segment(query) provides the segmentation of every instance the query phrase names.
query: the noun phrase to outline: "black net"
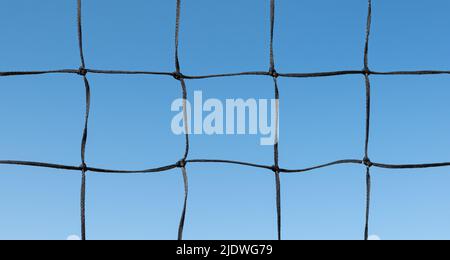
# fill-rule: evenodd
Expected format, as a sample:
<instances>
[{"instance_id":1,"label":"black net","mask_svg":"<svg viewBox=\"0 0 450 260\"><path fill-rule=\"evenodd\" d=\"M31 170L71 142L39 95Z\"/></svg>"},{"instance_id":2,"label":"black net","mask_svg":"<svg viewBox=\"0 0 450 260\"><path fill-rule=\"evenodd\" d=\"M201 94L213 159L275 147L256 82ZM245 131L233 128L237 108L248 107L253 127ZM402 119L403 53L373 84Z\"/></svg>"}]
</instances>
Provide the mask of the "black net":
<instances>
[{"instance_id":1,"label":"black net","mask_svg":"<svg viewBox=\"0 0 450 260\"><path fill-rule=\"evenodd\" d=\"M12 71L0 72L1 77L50 74L78 74L83 79L86 97L85 121L81 143L81 166L75 166L38 162L10 160L0 160L0 164L48 168L80 172L82 178L80 202L82 239L86 241L86 216L85 212L86 186L86 176L87 172L117 174L140 174L162 172L179 168L183 174L185 193L184 204L178 230L178 239L182 240L186 214L189 190L187 168L188 164L231 164L268 170L274 173L276 189L276 206L278 239L282 240L281 195L281 182L280 178L282 174L301 173L343 164L357 164L366 166L366 182L367 194L366 213L364 233L364 240L369 238L369 226L371 187L371 174L370 169L374 167L388 169L412 169L445 167L450 166L450 162L423 164L412 164L398 165L379 163L371 161L369 156L371 93L370 75L427 75L450 74L450 71L427 70L413 71L399 71L379 72L371 70L369 64L369 49L372 15L372 0L368 0L368 11L366 29L364 53L363 54L364 66L362 70L352 70L306 73L277 73L274 55L275 6L276 0L268 0L270 5L270 66L268 71L256 71L206 75L186 75L182 73L179 57L179 36L181 16L181 0L176 0L175 57L175 72L139 71L107 70L90 69L86 67L83 49L82 10L82 0L77 0L77 10L78 42L80 58L80 68L42 71ZM140 170L120 170L96 168L86 165L85 154L87 141L90 106L90 86L87 74L149 75L155 75L172 77L180 83L184 102L183 107L185 134L185 151L182 159L173 164L156 168ZM278 84L278 77L293 78L317 78L339 76L344 75L362 75L365 81L366 95L365 145L363 159L345 159L303 169L286 169L279 166L278 134L278 120L280 95ZM202 79L244 76L248 75L269 77L273 78L274 86L274 94L276 101L276 137L274 145L274 163L269 165L263 165L237 161L212 159L189 159L189 130L187 110L187 90L186 81Z\"/></svg>"}]
</instances>

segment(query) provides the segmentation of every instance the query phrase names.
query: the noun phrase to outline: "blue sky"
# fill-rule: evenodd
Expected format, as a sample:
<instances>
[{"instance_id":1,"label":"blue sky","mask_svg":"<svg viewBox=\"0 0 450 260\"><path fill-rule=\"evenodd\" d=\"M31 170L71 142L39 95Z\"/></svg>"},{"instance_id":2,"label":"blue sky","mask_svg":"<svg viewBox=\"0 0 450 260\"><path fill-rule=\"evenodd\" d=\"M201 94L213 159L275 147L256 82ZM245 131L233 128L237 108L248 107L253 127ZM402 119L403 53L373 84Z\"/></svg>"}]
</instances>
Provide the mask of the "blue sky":
<instances>
[{"instance_id":1,"label":"blue sky","mask_svg":"<svg viewBox=\"0 0 450 260\"><path fill-rule=\"evenodd\" d=\"M184 138L172 134L170 124L174 114L170 109L171 102L181 96L180 83L169 77L150 76L98 75L88 74L93 92L86 163L96 167L141 169L170 164L180 159L184 150ZM301 168L345 158L363 159L365 85L361 75L326 78L304 79L280 79L280 164L285 168ZM84 84L78 75L0 77L1 102L0 159L26 160L78 165L84 112ZM449 76L373 76L372 128L370 151L372 161L388 163L425 163L450 161ZM255 0L237 1L184 0L180 37L180 57L183 73L192 75L269 69L269 1ZM276 239L275 187L273 174L264 170L225 165L200 165L188 166L191 190L185 233L185 239ZM362 69L367 2L363 0L319 0L311 1L279 0L277 4L275 43L276 64L279 72L307 72L352 69ZM173 43L175 16L175 1L149 0L116 1L84 1L83 12L85 56L88 68L169 71L174 71ZM183 183L179 169L163 173L143 175L114 175L88 174L87 215L88 239L175 239L183 201ZM363 234L365 199L365 168L358 165L343 165L307 173L282 176L283 239L361 239ZM0 239L64 239L72 234L79 235L80 173L11 166L0 166ZM370 60L370 67L376 71L434 69L450 69L449 4L447 0L374 0ZM386 239L449 239L450 217L449 168L421 170L391 170L373 169L373 187L371 233ZM1 35L0 71L79 68L76 32L76 1L40 0L4 0L0 13ZM272 148L259 146L259 136L192 136L190 159L207 158L231 159L272 165ZM269 77L239 77L188 81L189 96L200 89L206 98L273 98L273 83Z\"/></svg>"}]
</instances>

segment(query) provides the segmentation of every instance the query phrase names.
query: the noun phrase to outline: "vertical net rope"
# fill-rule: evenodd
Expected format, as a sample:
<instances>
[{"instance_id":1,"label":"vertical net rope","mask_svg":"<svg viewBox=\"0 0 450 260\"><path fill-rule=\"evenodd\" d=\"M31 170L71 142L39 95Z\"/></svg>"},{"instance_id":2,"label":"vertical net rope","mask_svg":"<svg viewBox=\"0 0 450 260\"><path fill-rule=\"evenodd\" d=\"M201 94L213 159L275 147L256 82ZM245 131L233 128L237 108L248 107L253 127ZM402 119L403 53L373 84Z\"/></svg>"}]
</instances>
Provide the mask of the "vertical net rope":
<instances>
[{"instance_id":1,"label":"vertical net rope","mask_svg":"<svg viewBox=\"0 0 450 260\"><path fill-rule=\"evenodd\" d=\"M186 167L186 161L188 157L189 153L190 144L189 137L189 126L187 108L187 89L186 84L181 72L181 68L179 58L179 35L180 29L181 7L181 0L177 0L176 7L176 17L175 40L175 66L176 70L174 74L174 78L180 82L181 87L182 91L183 107L183 119L185 135L185 152L183 158L179 161L178 166L181 170L183 176L184 188L184 193L185 193L183 209L179 226L178 236L178 240L182 240L186 216L189 190L188 181L188 177Z\"/></svg>"},{"instance_id":2,"label":"vertical net rope","mask_svg":"<svg viewBox=\"0 0 450 260\"><path fill-rule=\"evenodd\" d=\"M275 65L274 50L274 40L275 18L275 0L270 0L270 24L271 22L270 31L270 65L269 72L272 77L274 82L275 102L275 129L274 152L274 165L273 170L275 174L276 192L277 223L278 240L281 240L282 236L281 227L282 229L281 198L281 185L279 161L279 104L280 94L278 84L278 75L276 71Z\"/></svg>"},{"instance_id":3,"label":"vertical net rope","mask_svg":"<svg viewBox=\"0 0 450 260\"><path fill-rule=\"evenodd\" d=\"M366 120L365 127L366 131L365 138L365 155L363 161L366 167L366 211L365 226L364 239L368 241L369 235L369 222L370 212L371 190L371 174L370 169L372 166L369 155L370 128L371 104L371 86L370 79L369 56L369 48L371 28L372 16L372 0L368 0L368 11L366 29L366 36L364 52L364 74L366 89Z\"/></svg>"},{"instance_id":4,"label":"vertical net rope","mask_svg":"<svg viewBox=\"0 0 450 260\"><path fill-rule=\"evenodd\" d=\"M83 77L85 88L86 105L85 112L85 120L81 144L81 162L82 179L80 200L81 222L81 230L82 240L86 240L86 177L87 167L85 155L86 153L86 148L88 133L88 127L90 108L91 101L90 88L89 82L86 75L87 75L86 66L84 55L83 46L82 18L82 4L81 0L77 0L77 16L78 38L80 58L81 64L78 74Z\"/></svg>"}]
</instances>

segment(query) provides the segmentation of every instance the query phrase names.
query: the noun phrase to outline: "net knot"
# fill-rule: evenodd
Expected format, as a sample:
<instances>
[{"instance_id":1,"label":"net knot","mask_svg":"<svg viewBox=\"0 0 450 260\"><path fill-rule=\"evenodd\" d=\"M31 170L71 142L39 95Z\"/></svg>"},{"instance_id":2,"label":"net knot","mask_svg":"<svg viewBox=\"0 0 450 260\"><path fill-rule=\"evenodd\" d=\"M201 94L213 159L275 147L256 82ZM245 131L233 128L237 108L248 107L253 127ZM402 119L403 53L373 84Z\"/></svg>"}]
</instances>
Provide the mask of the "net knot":
<instances>
[{"instance_id":1,"label":"net knot","mask_svg":"<svg viewBox=\"0 0 450 260\"><path fill-rule=\"evenodd\" d=\"M181 159L183 160L178 161L176 165L178 168L185 168L187 163L185 159Z\"/></svg>"},{"instance_id":2,"label":"net knot","mask_svg":"<svg viewBox=\"0 0 450 260\"><path fill-rule=\"evenodd\" d=\"M86 164L87 163L82 162L84 163L81 163L80 167L82 172L85 173L87 172L88 168Z\"/></svg>"},{"instance_id":3,"label":"net knot","mask_svg":"<svg viewBox=\"0 0 450 260\"><path fill-rule=\"evenodd\" d=\"M173 79L180 80L184 78L184 76L182 73L178 72L175 72L171 75L175 78Z\"/></svg>"},{"instance_id":4,"label":"net knot","mask_svg":"<svg viewBox=\"0 0 450 260\"><path fill-rule=\"evenodd\" d=\"M269 75L272 76L274 78L278 78L280 76L278 72L273 68L271 70L270 68Z\"/></svg>"},{"instance_id":5,"label":"net knot","mask_svg":"<svg viewBox=\"0 0 450 260\"><path fill-rule=\"evenodd\" d=\"M363 160L363 164L369 168L373 166L373 164L369 158L367 157L366 156Z\"/></svg>"},{"instance_id":6,"label":"net knot","mask_svg":"<svg viewBox=\"0 0 450 260\"><path fill-rule=\"evenodd\" d=\"M369 76L373 73L372 72L368 67L364 67L366 68L363 68L362 73L365 75Z\"/></svg>"},{"instance_id":7,"label":"net knot","mask_svg":"<svg viewBox=\"0 0 450 260\"><path fill-rule=\"evenodd\" d=\"M82 76L86 76L88 72L86 68L82 67L80 67L77 73L78 75Z\"/></svg>"},{"instance_id":8,"label":"net knot","mask_svg":"<svg viewBox=\"0 0 450 260\"><path fill-rule=\"evenodd\" d=\"M277 165L273 165L272 167L272 171L276 173L279 173L280 171L280 167Z\"/></svg>"}]
</instances>

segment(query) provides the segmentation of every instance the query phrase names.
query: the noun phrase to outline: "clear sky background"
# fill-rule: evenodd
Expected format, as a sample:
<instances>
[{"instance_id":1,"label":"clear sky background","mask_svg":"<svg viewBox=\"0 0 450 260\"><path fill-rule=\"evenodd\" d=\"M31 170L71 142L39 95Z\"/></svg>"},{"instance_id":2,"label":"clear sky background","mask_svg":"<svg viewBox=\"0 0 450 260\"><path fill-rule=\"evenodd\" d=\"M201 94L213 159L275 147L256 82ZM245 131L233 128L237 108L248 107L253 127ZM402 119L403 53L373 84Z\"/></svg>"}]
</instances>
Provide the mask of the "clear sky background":
<instances>
[{"instance_id":1,"label":"clear sky background","mask_svg":"<svg viewBox=\"0 0 450 260\"><path fill-rule=\"evenodd\" d=\"M86 162L93 167L139 169L150 168L174 163L183 156L185 137L172 135L170 124L174 114L170 109L171 102L181 96L180 84L170 77L89 75L92 91L92 104ZM280 165L285 168L303 168L340 159L363 159L365 85L361 75L310 79L280 79ZM42 161L72 165L80 165L80 148L84 111L84 84L78 75L0 77L0 159ZM370 152L372 161L387 163L425 163L450 161L450 76L373 76L373 111ZM269 0L183 0L180 39L180 57L183 73L192 75L259 70L267 71L269 66ZM229 165L189 165L190 191L185 233L185 239L276 239L275 190L273 172ZM275 51L278 72L303 72L362 69L367 0L317 1L277 0ZM174 71L174 51L175 0L134 0L128 1L84 0L84 39L86 61L88 68L167 71ZM179 169L163 173L142 175L116 175L88 174L87 213L88 239L176 239L183 198L183 183ZM283 239L361 239L363 235L365 200L365 168L358 165L344 165L307 173L282 175ZM0 166L0 239L65 239L70 235L80 235L79 212L80 173L12 166ZM450 66L449 0L375 0L370 55L371 68L377 71L434 69L448 70ZM450 168L421 170L391 170L373 169L373 197L370 233L385 239L450 239ZM2 0L0 11L0 71L78 68L80 64L77 47L76 0ZM259 136L192 136L190 159L211 158L238 160L273 165L272 147L259 146ZM250 77L187 81L190 98L194 91L202 90L205 98L273 98L273 84L270 77Z\"/></svg>"}]
</instances>

